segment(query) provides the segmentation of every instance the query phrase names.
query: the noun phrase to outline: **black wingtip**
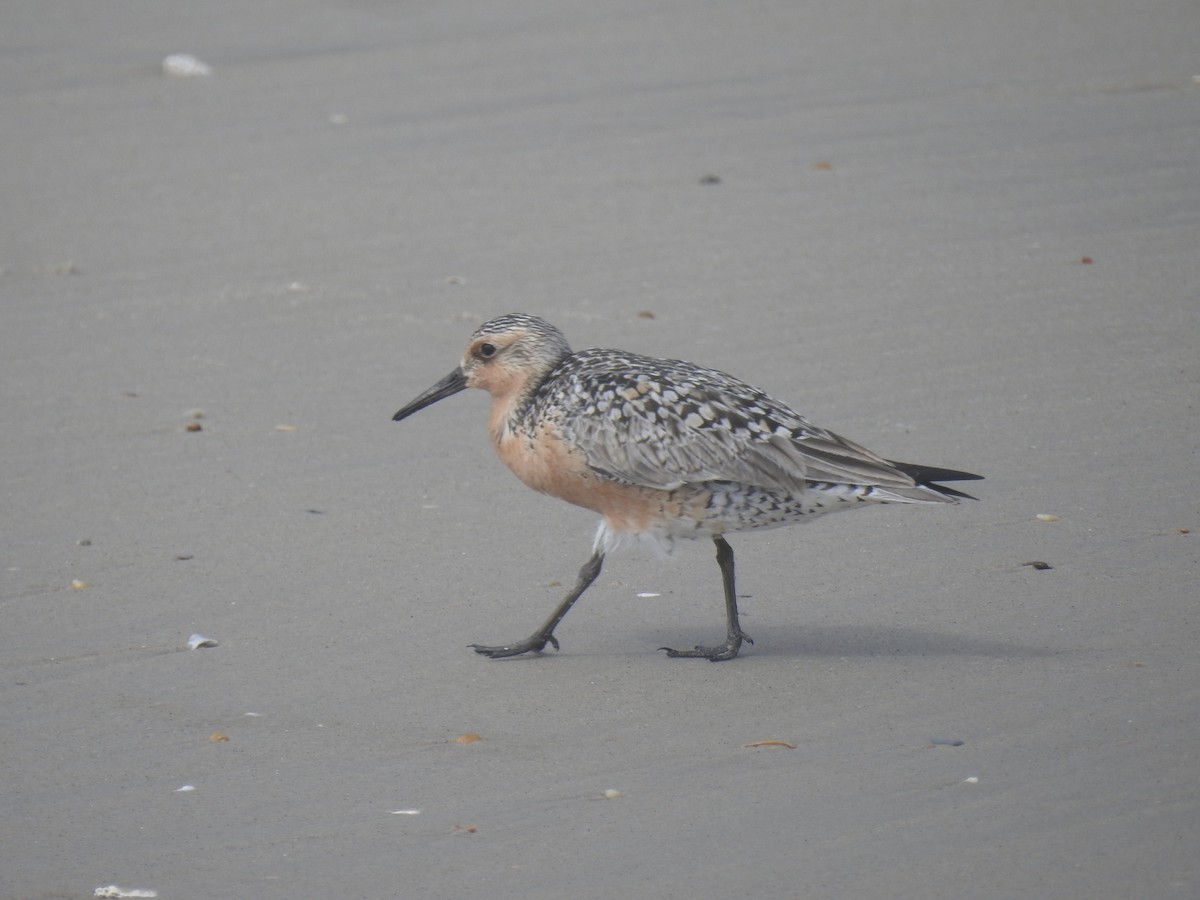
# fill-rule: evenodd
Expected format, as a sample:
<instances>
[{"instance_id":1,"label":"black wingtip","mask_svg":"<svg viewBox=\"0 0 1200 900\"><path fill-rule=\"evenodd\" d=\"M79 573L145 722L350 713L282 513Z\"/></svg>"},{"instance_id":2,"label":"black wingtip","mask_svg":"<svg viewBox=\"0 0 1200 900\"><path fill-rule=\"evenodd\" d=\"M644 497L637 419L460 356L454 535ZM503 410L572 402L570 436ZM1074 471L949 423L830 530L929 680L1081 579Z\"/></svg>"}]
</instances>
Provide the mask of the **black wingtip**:
<instances>
[{"instance_id":1,"label":"black wingtip","mask_svg":"<svg viewBox=\"0 0 1200 900\"><path fill-rule=\"evenodd\" d=\"M964 499L978 500L974 496L938 483L944 481L984 480L984 476L972 473L956 470L925 466L893 461L895 467L909 476L919 485L931 488L947 496Z\"/></svg>"}]
</instances>

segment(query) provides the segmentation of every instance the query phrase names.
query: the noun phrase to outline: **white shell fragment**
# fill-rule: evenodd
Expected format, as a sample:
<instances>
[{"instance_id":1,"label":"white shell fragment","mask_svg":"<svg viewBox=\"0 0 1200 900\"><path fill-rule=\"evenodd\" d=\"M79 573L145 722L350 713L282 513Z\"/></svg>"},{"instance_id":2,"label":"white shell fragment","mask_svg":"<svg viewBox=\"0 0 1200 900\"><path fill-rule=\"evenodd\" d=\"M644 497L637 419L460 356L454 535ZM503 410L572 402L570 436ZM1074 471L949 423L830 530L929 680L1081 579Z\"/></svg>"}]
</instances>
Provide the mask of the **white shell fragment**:
<instances>
[{"instance_id":1,"label":"white shell fragment","mask_svg":"<svg viewBox=\"0 0 1200 900\"><path fill-rule=\"evenodd\" d=\"M639 592L636 596L641 599L647 599L660 597L662 595L660 593L652 592Z\"/></svg>"},{"instance_id":2,"label":"white shell fragment","mask_svg":"<svg viewBox=\"0 0 1200 900\"><path fill-rule=\"evenodd\" d=\"M201 648L209 648L219 646L218 641L204 636L197 633L191 635L187 643L188 650L193 650Z\"/></svg>"},{"instance_id":3,"label":"white shell fragment","mask_svg":"<svg viewBox=\"0 0 1200 900\"><path fill-rule=\"evenodd\" d=\"M971 776L963 780L962 784L978 784L980 779L976 776Z\"/></svg>"},{"instance_id":4,"label":"white shell fragment","mask_svg":"<svg viewBox=\"0 0 1200 900\"><path fill-rule=\"evenodd\" d=\"M616 799L621 797L622 795L620 791L615 789L609 788L604 791L604 796L608 799Z\"/></svg>"},{"instance_id":5,"label":"white shell fragment","mask_svg":"<svg viewBox=\"0 0 1200 900\"><path fill-rule=\"evenodd\" d=\"M158 896L157 891L146 889L126 889L114 884L95 888L93 896L97 898L154 898Z\"/></svg>"},{"instance_id":6,"label":"white shell fragment","mask_svg":"<svg viewBox=\"0 0 1200 900\"><path fill-rule=\"evenodd\" d=\"M174 792L194 792L196 789L194 785L189 784L185 784L174 790Z\"/></svg>"},{"instance_id":7,"label":"white shell fragment","mask_svg":"<svg viewBox=\"0 0 1200 900\"><path fill-rule=\"evenodd\" d=\"M414 808L405 808L403 809L396 809L391 811L391 815L407 815L412 816L420 814L421 810Z\"/></svg>"},{"instance_id":8,"label":"white shell fragment","mask_svg":"<svg viewBox=\"0 0 1200 900\"><path fill-rule=\"evenodd\" d=\"M162 74L173 77L204 77L213 74L210 66L193 56L186 54L172 54L162 60Z\"/></svg>"}]
</instances>

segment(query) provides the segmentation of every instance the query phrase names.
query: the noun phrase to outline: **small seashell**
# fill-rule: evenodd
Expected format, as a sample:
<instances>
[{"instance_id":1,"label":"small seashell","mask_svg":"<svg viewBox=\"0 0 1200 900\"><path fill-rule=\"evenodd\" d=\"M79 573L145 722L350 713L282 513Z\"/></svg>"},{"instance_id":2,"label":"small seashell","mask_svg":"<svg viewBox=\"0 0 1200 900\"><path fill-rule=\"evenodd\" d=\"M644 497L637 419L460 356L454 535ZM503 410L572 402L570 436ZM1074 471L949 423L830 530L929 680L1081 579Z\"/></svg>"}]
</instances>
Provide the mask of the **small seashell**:
<instances>
[{"instance_id":1,"label":"small seashell","mask_svg":"<svg viewBox=\"0 0 1200 900\"><path fill-rule=\"evenodd\" d=\"M1060 521L1060 516L1043 513L1035 515L1037 520L1045 522L1055 522Z\"/></svg>"},{"instance_id":2,"label":"small seashell","mask_svg":"<svg viewBox=\"0 0 1200 900\"><path fill-rule=\"evenodd\" d=\"M190 422L185 425L183 430L187 432L191 432L193 433L202 431L203 429L201 424L197 422Z\"/></svg>"},{"instance_id":3,"label":"small seashell","mask_svg":"<svg viewBox=\"0 0 1200 900\"><path fill-rule=\"evenodd\" d=\"M211 648L219 645L217 640L209 638L197 633L191 635L187 643L187 648L191 650L202 648Z\"/></svg>"},{"instance_id":4,"label":"small seashell","mask_svg":"<svg viewBox=\"0 0 1200 900\"><path fill-rule=\"evenodd\" d=\"M749 743L742 745L746 748L751 748L771 746L779 746L791 749L796 749L796 745L786 741L780 740L762 740Z\"/></svg>"},{"instance_id":5,"label":"small seashell","mask_svg":"<svg viewBox=\"0 0 1200 900\"><path fill-rule=\"evenodd\" d=\"M468 744L476 742L482 739L478 733L473 732L469 732L459 736L454 739L454 743L461 744Z\"/></svg>"},{"instance_id":6,"label":"small seashell","mask_svg":"<svg viewBox=\"0 0 1200 900\"><path fill-rule=\"evenodd\" d=\"M405 815L412 816L420 814L421 810L416 808L405 808L403 809L396 809L391 811L391 815Z\"/></svg>"},{"instance_id":7,"label":"small seashell","mask_svg":"<svg viewBox=\"0 0 1200 900\"><path fill-rule=\"evenodd\" d=\"M609 788L604 791L604 796L608 799L616 799L621 797L622 795L621 791L615 789Z\"/></svg>"},{"instance_id":8,"label":"small seashell","mask_svg":"<svg viewBox=\"0 0 1200 900\"><path fill-rule=\"evenodd\" d=\"M158 897L157 891L146 889L126 889L114 884L105 886L97 887L94 891L93 896L97 898L154 898Z\"/></svg>"},{"instance_id":9,"label":"small seashell","mask_svg":"<svg viewBox=\"0 0 1200 900\"><path fill-rule=\"evenodd\" d=\"M209 735L208 740L212 742L227 742L231 739L226 735L219 732L215 732Z\"/></svg>"},{"instance_id":10,"label":"small seashell","mask_svg":"<svg viewBox=\"0 0 1200 900\"><path fill-rule=\"evenodd\" d=\"M976 776L970 776L962 781L963 784L978 784L980 779Z\"/></svg>"},{"instance_id":11,"label":"small seashell","mask_svg":"<svg viewBox=\"0 0 1200 900\"><path fill-rule=\"evenodd\" d=\"M185 784L174 790L174 792L194 792L196 789L194 785L189 784Z\"/></svg>"},{"instance_id":12,"label":"small seashell","mask_svg":"<svg viewBox=\"0 0 1200 900\"><path fill-rule=\"evenodd\" d=\"M635 595L639 598L645 599L661 597L661 593L652 592L642 592Z\"/></svg>"},{"instance_id":13,"label":"small seashell","mask_svg":"<svg viewBox=\"0 0 1200 900\"><path fill-rule=\"evenodd\" d=\"M293 425L283 424L279 424L274 427L274 431L285 432L294 432L297 430L297 426Z\"/></svg>"},{"instance_id":14,"label":"small seashell","mask_svg":"<svg viewBox=\"0 0 1200 900\"><path fill-rule=\"evenodd\" d=\"M71 581L70 585L73 590L80 591L88 589L90 586L89 582L77 579Z\"/></svg>"},{"instance_id":15,"label":"small seashell","mask_svg":"<svg viewBox=\"0 0 1200 900\"><path fill-rule=\"evenodd\" d=\"M175 77L202 77L212 75L212 70L210 66L190 54L173 54L164 58L162 62L162 70L164 75Z\"/></svg>"}]
</instances>

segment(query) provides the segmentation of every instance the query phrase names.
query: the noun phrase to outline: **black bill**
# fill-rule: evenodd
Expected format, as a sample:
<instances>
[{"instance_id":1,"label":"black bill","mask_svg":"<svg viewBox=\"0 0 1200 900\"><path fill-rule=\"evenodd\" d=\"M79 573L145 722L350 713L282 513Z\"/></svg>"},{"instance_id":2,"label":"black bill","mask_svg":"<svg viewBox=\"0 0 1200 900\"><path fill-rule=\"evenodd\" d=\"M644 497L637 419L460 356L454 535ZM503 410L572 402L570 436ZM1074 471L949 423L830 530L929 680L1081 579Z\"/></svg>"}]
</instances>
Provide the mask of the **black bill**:
<instances>
[{"instance_id":1,"label":"black bill","mask_svg":"<svg viewBox=\"0 0 1200 900\"><path fill-rule=\"evenodd\" d=\"M424 408L461 391L467 387L466 375L460 369L456 369L395 413L392 420L399 421Z\"/></svg>"}]
</instances>

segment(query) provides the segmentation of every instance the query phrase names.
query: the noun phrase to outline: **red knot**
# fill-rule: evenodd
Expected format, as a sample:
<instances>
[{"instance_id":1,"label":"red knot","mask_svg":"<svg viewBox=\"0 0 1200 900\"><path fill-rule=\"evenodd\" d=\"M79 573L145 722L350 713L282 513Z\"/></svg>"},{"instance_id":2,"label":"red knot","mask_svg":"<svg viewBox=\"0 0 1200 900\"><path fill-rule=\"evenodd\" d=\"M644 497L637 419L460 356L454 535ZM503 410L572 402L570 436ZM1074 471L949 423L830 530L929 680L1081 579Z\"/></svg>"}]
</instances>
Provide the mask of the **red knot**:
<instances>
[{"instance_id":1,"label":"red knot","mask_svg":"<svg viewBox=\"0 0 1200 900\"><path fill-rule=\"evenodd\" d=\"M497 659L560 646L553 631L599 573L606 555L629 537L649 538L669 553L676 539L708 537L714 542L724 590L728 636L723 644L684 650L664 648L668 656L727 660L736 656L743 641L753 643L739 625L734 576L734 554L724 534L803 522L819 514L883 503L955 503L971 496L934 482L979 479L975 474L890 461L817 425L760 390L725 373L679 360L664 360L606 348L573 352L559 329L538 317L514 314L493 319L474 331L458 368L395 413L396 422L470 386L492 394L488 430L498 457L529 487L601 514L591 556L580 570L576 584L541 627L524 640L498 645L470 645L478 653Z\"/></svg>"}]
</instances>

